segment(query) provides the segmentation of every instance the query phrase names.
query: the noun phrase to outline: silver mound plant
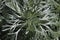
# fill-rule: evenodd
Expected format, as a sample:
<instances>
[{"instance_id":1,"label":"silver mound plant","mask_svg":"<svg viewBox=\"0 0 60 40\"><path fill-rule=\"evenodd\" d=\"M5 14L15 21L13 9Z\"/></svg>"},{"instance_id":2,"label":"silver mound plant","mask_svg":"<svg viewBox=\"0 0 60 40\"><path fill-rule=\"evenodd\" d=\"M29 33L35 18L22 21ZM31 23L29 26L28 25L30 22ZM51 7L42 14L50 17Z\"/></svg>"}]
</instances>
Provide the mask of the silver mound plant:
<instances>
[{"instance_id":1,"label":"silver mound plant","mask_svg":"<svg viewBox=\"0 0 60 40\"><path fill-rule=\"evenodd\" d=\"M6 32L7 33L6 34L3 38L2 36L2 40L5 36L5 39L3 40L59 40L60 36L60 11L59 13L60 9L60 4L56 1L58 0L54 1L56 0L6 0L2 1L2 0L1 1L0 7L1 5L0 9L0 13L3 15L0 16L0 20L1 22L3 18L5 20L2 24L4 25L2 25L2 32ZM7 24L3 24L5 21L7 22ZM8 8L4 9L5 5L7 7ZM7 32L5 31L9 31Z\"/></svg>"}]
</instances>

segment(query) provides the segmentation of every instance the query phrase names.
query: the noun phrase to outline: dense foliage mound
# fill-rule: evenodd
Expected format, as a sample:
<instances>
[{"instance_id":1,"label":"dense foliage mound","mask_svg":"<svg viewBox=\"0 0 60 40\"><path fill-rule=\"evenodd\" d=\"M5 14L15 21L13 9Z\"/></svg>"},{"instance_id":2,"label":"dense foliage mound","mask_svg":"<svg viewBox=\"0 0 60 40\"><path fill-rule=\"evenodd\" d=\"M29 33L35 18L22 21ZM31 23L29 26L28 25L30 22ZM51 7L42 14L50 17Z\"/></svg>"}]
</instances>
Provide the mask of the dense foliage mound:
<instances>
[{"instance_id":1,"label":"dense foliage mound","mask_svg":"<svg viewBox=\"0 0 60 40\"><path fill-rule=\"evenodd\" d=\"M60 1L59 3L60 0L0 0L0 40L60 40Z\"/></svg>"}]
</instances>

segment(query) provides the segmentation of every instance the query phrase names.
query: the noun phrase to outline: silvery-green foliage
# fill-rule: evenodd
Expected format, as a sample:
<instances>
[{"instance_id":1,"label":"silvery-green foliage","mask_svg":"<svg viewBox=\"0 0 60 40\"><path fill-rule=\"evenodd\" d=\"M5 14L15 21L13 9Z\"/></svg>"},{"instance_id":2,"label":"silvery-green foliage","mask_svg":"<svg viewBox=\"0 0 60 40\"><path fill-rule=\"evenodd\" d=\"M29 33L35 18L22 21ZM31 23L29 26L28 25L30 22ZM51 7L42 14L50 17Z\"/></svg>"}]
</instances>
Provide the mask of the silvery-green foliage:
<instances>
[{"instance_id":1,"label":"silvery-green foliage","mask_svg":"<svg viewBox=\"0 0 60 40\"><path fill-rule=\"evenodd\" d=\"M6 20L7 24L3 24L2 27L2 32L4 32L8 31L6 35L5 34L5 39L3 40L59 40L60 34L60 24L59 26L60 22L59 16L60 18L59 14L60 16L59 12L60 14L59 10L60 12L60 4L58 3L56 2L58 1L52 0L5 0L1 2L6 2L2 5L6 5L1 7L0 7L2 15L1 18L2 21L4 19L5 20L4 23ZM3 36L2 38L4 38Z\"/></svg>"}]
</instances>

